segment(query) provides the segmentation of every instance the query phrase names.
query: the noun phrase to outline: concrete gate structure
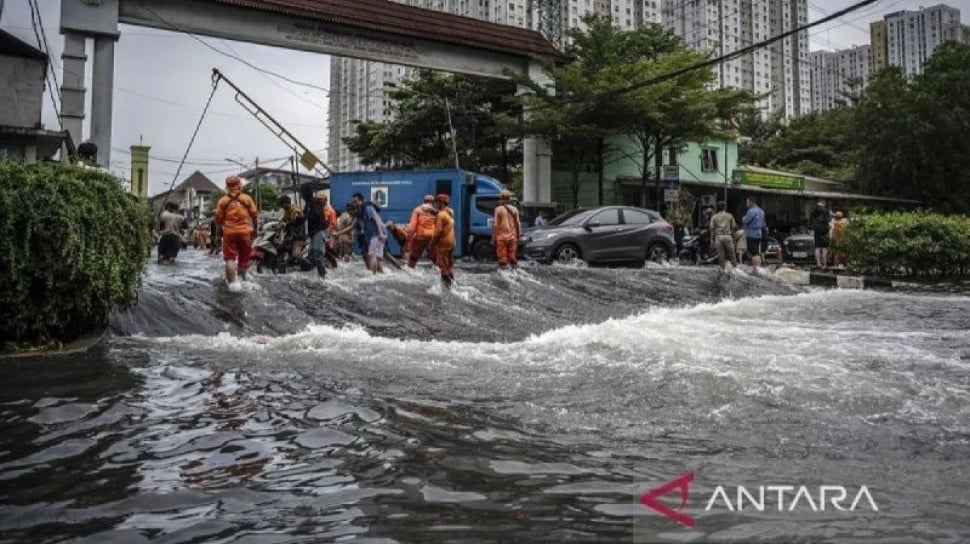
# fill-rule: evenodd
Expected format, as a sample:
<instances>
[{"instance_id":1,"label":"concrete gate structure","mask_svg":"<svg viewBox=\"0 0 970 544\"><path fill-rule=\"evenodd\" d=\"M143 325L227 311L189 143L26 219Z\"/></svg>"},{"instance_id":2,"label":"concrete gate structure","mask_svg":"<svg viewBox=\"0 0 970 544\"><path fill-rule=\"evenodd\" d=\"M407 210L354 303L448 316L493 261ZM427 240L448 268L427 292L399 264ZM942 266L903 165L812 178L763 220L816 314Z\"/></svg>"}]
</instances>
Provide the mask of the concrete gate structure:
<instances>
[{"instance_id":1,"label":"concrete gate structure","mask_svg":"<svg viewBox=\"0 0 970 544\"><path fill-rule=\"evenodd\" d=\"M475 75L503 78L508 70L530 76L538 81L545 77L536 59L543 56L559 56L559 52L538 32L380 0L61 0L61 32L64 38L61 115L63 125L76 143L82 141L85 100L86 38L94 39L91 120L91 138L98 147L98 163L110 164L115 43L121 35L118 24L122 23L292 49ZM523 142L524 202L547 202L551 200L551 151L546 142L530 137Z\"/></svg>"}]
</instances>

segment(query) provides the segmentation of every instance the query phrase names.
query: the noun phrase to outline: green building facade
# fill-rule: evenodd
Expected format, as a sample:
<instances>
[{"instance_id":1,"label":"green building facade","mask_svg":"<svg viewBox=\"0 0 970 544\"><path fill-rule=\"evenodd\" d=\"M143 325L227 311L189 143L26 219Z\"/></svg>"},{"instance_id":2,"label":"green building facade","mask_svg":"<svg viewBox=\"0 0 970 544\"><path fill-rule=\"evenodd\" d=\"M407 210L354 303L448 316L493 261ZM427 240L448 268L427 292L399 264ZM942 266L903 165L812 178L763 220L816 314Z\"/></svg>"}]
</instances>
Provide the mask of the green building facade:
<instances>
[{"instance_id":1,"label":"green building facade","mask_svg":"<svg viewBox=\"0 0 970 544\"><path fill-rule=\"evenodd\" d=\"M607 139L604 153L601 202L599 176L595 163L584 164L576 183L567 161L563 161L561 153L553 155L552 197L561 210L577 207L618 204L641 205L642 150L634 138L626 136L614 136ZM710 141L706 142L692 142L672 154L668 151L664 152L663 165L677 162L680 183L710 189L713 194L727 185L738 165L738 147L736 141ZM652 159L648 171L648 182L646 186L646 205L655 209L659 208L658 203L663 197L663 188L656 188Z\"/></svg>"}]
</instances>

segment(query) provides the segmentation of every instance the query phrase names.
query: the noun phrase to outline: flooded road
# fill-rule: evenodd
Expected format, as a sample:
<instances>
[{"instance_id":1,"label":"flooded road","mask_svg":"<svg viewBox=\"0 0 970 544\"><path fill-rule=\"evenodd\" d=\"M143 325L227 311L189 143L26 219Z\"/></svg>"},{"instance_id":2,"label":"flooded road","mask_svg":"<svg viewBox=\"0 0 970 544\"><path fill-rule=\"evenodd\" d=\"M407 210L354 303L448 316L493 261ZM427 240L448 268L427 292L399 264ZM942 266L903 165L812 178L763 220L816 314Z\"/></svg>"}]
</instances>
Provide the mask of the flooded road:
<instances>
[{"instance_id":1,"label":"flooded road","mask_svg":"<svg viewBox=\"0 0 970 544\"><path fill-rule=\"evenodd\" d=\"M970 533L970 298L957 294L828 290L802 291L768 280L698 268L650 267L641 271L531 266L508 278L474 265L460 267L455 291L442 293L429 268L367 277L359 264L339 270L324 282L309 275L263 276L242 295L218 288L219 262L189 251L176 268L151 268L139 307L112 320L112 336L96 351L67 360L5 362L0 368L0 542L125 542L130 543L437 542L968 542ZM721 503L704 510L716 486L756 488L770 485L867 487L879 511L866 507L852 511L766 508L731 511ZM697 521L691 530L639 504L640 495L689 471L695 474L685 512ZM676 491L662 500L675 510L681 503Z\"/></svg>"}]
</instances>

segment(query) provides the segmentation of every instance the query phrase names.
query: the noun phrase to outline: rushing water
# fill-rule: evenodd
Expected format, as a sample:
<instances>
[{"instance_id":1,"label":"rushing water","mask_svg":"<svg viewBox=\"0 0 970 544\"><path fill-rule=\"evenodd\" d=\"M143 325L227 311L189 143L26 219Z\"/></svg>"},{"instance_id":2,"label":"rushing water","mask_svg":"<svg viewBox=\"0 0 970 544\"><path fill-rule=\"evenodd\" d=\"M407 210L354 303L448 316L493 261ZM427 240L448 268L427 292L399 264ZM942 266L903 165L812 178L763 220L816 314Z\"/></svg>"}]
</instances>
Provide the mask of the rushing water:
<instances>
[{"instance_id":1,"label":"rushing water","mask_svg":"<svg viewBox=\"0 0 970 544\"><path fill-rule=\"evenodd\" d=\"M825 290L801 292L775 281L699 268L651 267L639 271L536 266L505 277L484 268L462 266L454 292L443 292L429 269L370 277L355 263L322 282L311 275L263 276L242 295L218 287L219 262L190 252L177 267L152 267L140 305L129 315L116 316L106 345L79 358L5 362L0 371L0 542L464 542L968 542L970 526L970 297L954 294ZM715 487L780 485L867 487L879 509L813 511L809 508L729 511L721 502L708 512L703 509ZM689 530L637 503L641 494L690 470L695 476L686 512L697 520ZM678 507L676 492L662 501Z\"/></svg>"}]
</instances>

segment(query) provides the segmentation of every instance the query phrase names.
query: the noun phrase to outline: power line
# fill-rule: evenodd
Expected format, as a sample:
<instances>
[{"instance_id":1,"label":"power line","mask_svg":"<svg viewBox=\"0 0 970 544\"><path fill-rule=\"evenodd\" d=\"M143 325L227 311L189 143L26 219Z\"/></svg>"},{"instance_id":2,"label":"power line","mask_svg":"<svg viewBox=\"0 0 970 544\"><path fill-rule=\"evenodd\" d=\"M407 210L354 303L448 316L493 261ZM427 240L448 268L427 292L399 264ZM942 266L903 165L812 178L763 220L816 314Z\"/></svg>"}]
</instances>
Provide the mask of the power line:
<instances>
[{"instance_id":1,"label":"power line","mask_svg":"<svg viewBox=\"0 0 970 544\"><path fill-rule=\"evenodd\" d=\"M55 93L59 95L59 91L57 84L56 76L53 77L54 85L51 84L52 77L54 70L49 61L45 67L45 81L52 105L58 121L59 128L63 130L61 117ZM38 43L38 48L43 51L45 48L46 39L42 39L41 33L38 29L39 24L38 20L40 16L39 9L32 0L28 2L31 14L31 21L33 30ZM50 60L51 56L49 50L45 52Z\"/></svg>"},{"instance_id":2,"label":"power line","mask_svg":"<svg viewBox=\"0 0 970 544\"><path fill-rule=\"evenodd\" d=\"M602 93L601 97L613 96L633 91L651 85L672 79L696 70L705 68L738 58L803 31L836 19L870 4L873 4L880 0L862 0L862 1L806 25L802 25L762 41L721 56L704 61L639 82Z\"/></svg>"}]
</instances>

